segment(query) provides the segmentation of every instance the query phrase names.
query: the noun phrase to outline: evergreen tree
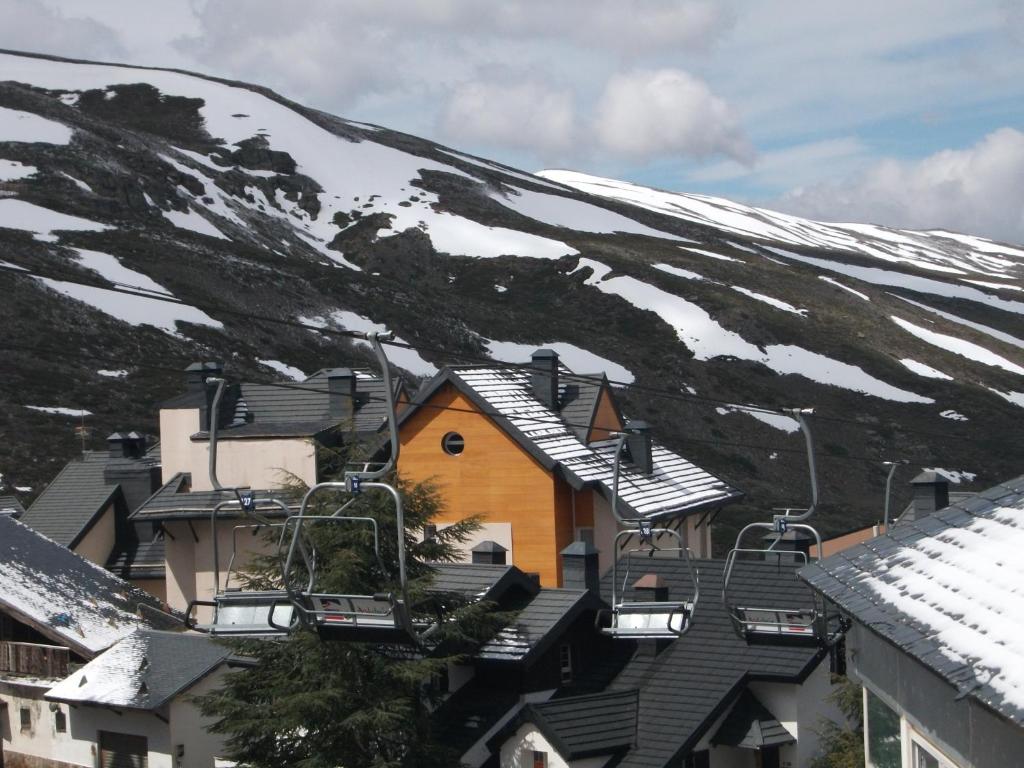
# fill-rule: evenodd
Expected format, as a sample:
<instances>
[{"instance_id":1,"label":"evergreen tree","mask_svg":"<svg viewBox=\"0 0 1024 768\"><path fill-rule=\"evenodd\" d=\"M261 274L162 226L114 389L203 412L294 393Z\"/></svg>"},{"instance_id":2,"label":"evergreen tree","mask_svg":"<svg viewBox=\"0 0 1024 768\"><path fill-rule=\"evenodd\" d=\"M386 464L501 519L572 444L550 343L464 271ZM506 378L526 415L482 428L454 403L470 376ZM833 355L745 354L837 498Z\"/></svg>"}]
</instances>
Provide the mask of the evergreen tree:
<instances>
[{"instance_id":1,"label":"evergreen tree","mask_svg":"<svg viewBox=\"0 0 1024 768\"><path fill-rule=\"evenodd\" d=\"M821 754L812 761L811 768L863 768L864 763L862 712L862 688L844 676L833 680L835 687L829 698L845 716L846 722L841 724L827 718L822 718L817 732L820 739Z\"/></svg>"},{"instance_id":2,"label":"evergreen tree","mask_svg":"<svg viewBox=\"0 0 1024 768\"><path fill-rule=\"evenodd\" d=\"M430 712L438 697L429 683L509 620L490 604L449 599L440 608L445 619L427 649L320 640L313 630L302 629L281 640L235 641L238 654L252 661L250 667L229 673L221 690L196 698L202 712L217 719L212 730L225 735L229 757L252 768L291 766L307 768L398 768L408 766L451 766L459 759L432 737ZM383 492L367 490L344 513L375 518L380 528L381 559L374 558L371 527L364 523L317 524L303 529L318 558L316 592L339 594L368 594L398 589L397 530L393 500ZM458 547L480 524L472 518L439 530L433 539L420 542L414 534L443 511L437 491L430 483L399 484L405 510L405 536L411 605L421 605L426 599L433 571L428 563L453 561ZM280 569L274 531L274 554L258 560L247 578L249 588L280 588ZM325 493L315 505L314 514L329 515L352 496Z\"/></svg>"}]
</instances>

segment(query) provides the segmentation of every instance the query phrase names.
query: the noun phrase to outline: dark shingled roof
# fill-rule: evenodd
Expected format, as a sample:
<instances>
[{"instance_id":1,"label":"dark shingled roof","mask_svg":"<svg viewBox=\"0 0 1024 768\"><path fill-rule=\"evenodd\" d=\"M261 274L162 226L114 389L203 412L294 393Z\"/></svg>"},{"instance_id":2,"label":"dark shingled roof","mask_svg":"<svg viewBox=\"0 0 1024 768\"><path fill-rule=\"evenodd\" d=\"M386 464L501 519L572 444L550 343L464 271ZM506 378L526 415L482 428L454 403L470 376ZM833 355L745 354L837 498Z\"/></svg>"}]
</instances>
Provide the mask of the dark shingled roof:
<instances>
[{"instance_id":1,"label":"dark shingled roof","mask_svg":"<svg viewBox=\"0 0 1024 768\"><path fill-rule=\"evenodd\" d=\"M430 587L431 592L456 594L468 599L479 599L496 600L512 588L517 588L530 595L536 593L539 588L538 584L517 567L510 565L459 563L438 563L432 565L435 575Z\"/></svg>"},{"instance_id":2,"label":"dark shingled roof","mask_svg":"<svg viewBox=\"0 0 1024 768\"><path fill-rule=\"evenodd\" d=\"M745 690L740 697L711 740L711 744L751 749L757 749L793 743L797 740L786 730L778 720L749 690Z\"/></svg>"},{"instance_id":3,"label":"dark shingled roof","mask_svg":"<svg viewBox=\"0 0 1024 768\"><path fill-rule=\"evenodd\" d=\"M518 614L514 622L502 630L481 648L477 658L490 661L527 662L541 653L558 637L563 630L585 610L599 608L601 604L598 598L585 590L565 589L541 589Z\"/></svg>"},{"instance_id":4,"label":"dark shingled roof","mask_svg":"<svg viewBox=\"0 0 1024 768\"><path fill-rule=\"evenodd\" d=\"M207 491L190 491L190 473L177 473L129 517L132 521L190 519L207 519L215 506L220 502L235 498L231 493L211 490ZM259 499L278 499L286 503L290 509L297 512L299 505L292 494L285 490L260 490L252 492L257 500L257 510L268 518L282 514L276 505L259 505ZM222 510L223 519L228 519L239 515L238 506Z\"/></svg>"},{"instance_id":5,"label":"dark shingled roof","mask_svg":"<svg viewBox=\"0 0 1024 768\"><path fill-rule=\"evenodd\" d=\"M89 451L81 457L69 461L21 518L22 522L64 546L73 547L88 530L103 508L110 503L118 488L117 483L108 483L104 477L104 470L112 459L107 451L96 452Z\"/></svg>"},{"instance_id":6,"label":"dark shingled roof","mask_svg":"<svg viewBox=\"0 0 1024 768\"><path fill-rule=\"evenodd\" d=\"M620 765L663 768L687 753L751 680L801 682L826 655L825 649L808 645L749 643L737 636L721 600L723 560L697 560L701 596L690 632L668 643L658 654L636 652L610 680L579 680L579 688L615 691L639 690L638 743L625 754ZM776 562L747 562L736 571L735 590L751 605L811 606L812 599L807 587L797 578L794 567ZM662 577L669 586L670 595L686 596L693 593L683 562L674 558L652 558L644 563L643 571ZM602 590L606 597L610 596L610 572L602 580ZM609 673L610 669L599 667L594 673L596 678ZM625 599L641 599L631 589L627 589ZM619 640L622 648L635 644Z\"/></svg>"},{"instance_id":7,"label":"dark shingled roof","mask_svg":"<svg viewBox=\"0 0 1024 768\"><path fill-rule=\"evenodd\" d=\"M150 711L159 709L190 688L227 660L233 651L202 634L139 630L126 637L47 692L46 699L79 705L90 704L126 709Z\"/></svg>"},{"instance_id":8,"label":"dark shingled roof","mask_svg":"<svg viewBox=\"0 0 1024 768\"><path fill-rule=\"evenodd\" d=\"M13 514L16 518L21 516L25 511L24 507L17 498L11 495L0 495L0 514Z\"/></svg>"},{"instance_id":9,"label":"dark shingled roof","mask_svg":"<svg viewBox=\"0 0 1024 768\"><path fill-rule=\"evenodd\" d=\"M18 621L33 627L57 643L65 645L86 658L91 658L137 628L175 626L179 620L159 612L161 602L9 516L0 516L0 610Z\"/></svg>"},{"instance_id":10,"label":"dark shingled roof","mask_svg":"<svg viewBox=\"0 0 1024 768\"><path fill-rule=\"evenodd\" d=\"M523 720L532 721L565 759L573 760L589 756L613 753L633 746L637 736L638 690L632 689L559 699L529 705L524 709Z\"/></svg>"},{"instance_id":11,"label":"dark shingled roof","mask_svg":"<svg viewBox=\"0 0 1024 768\"><path fill-rule=\"evenodd\" d=\"M126 579L150 579L165 578L165 541L162 532L158 531L152 538L144 539L139 536L139 532L132 526L123 536L123 540L117 542L106 563L106 569Z\"/></svg>"},{"instance_id":12,"label":"dark shingled roof","mask_svg":"<svg viewBox=\"0 0 1024 768\"><path fill-rule=\"evenodd\" d=\"M1024 475L993 487L915 521L902 522L891 531L803 568L799 574L811 585L864 625L937 673L962 692L987 705L1015 723L1024 723L1024 711L1018 691L1024 689L1024 664L1011 643L1020 638L1024 603L1018 588L1024 571L1019 557L1024 538Z\"/></svg>"}]
</instances>

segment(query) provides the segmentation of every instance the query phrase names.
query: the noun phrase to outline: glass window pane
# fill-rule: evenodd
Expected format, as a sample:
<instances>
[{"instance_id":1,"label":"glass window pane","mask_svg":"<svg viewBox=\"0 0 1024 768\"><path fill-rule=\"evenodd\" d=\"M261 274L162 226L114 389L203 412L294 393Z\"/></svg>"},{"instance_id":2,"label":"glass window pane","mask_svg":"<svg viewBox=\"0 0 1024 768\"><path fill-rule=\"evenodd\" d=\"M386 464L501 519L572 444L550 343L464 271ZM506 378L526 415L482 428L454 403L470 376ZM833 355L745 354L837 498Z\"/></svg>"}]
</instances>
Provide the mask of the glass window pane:
<instances>
[{"instance_id":1,"label":"glass window pane","mask_svg":"<svg viewBox=\"0 0 1024 768\"><path fill-rule=\"evenodd\" d=\"M867 690L868 763L875 768L901 768L900 717L876 696Z\"/></svg>"},{"instance_id":2,"label":"glass window pane","mask_svg":"<svg viewBox=\"0 0 1024 768\"><path fill-rule=\"evenodd\" d=\"M913 764L914 768L940 768L939 760L928 752L918 744L914 742L914 760Z\"/></svg>"}]
</instances>

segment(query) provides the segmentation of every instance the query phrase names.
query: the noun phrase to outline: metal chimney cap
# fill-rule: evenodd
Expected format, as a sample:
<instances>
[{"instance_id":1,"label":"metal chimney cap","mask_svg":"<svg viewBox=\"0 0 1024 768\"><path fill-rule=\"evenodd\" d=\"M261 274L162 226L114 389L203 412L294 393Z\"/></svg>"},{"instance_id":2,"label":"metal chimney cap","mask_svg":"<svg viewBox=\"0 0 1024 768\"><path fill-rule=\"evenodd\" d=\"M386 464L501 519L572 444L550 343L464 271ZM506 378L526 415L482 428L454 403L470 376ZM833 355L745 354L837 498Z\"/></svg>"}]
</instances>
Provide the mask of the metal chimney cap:
<instances>
[{"instance_id":1,"label":"metal chimney cap","mask_svg":"<svg viewBox=\"0 0 1024 768\"><path fill-rule=\"evenodd\" d=\"M332 378L353 377L355 372L350 368L331 368L324 371L325 376L329 379Z\"/></svg>"},{"instance_id":2,"label":"metal chimney cap","mask_svg":"<svg viewBox=\"0 0 1024 768\"><path fill-rule=\"evenodd\" d=\"M481 553L503 553L509 551L500 544L492 540L483 540L472 548L470 552Z\"/></svg>"},{"instance_id":3,"label":"metal chimney cap","mask_svg":"<svg viewBox=\"0 0 1024 768\"><path fill-rule=\"evenodd\" d=\"M913 485L923 485L948 484L953 481L947 475L933 470L928 470L920 473L909 482Z\"/></svg>"},{"instance_id":4,"label":"metal chimney cap","mask_svg":"<svg viewBox=\"0 0 1024 768\"><path fill-rule=\"evenodd\" d=\"M599 554L599 550L591 543L583 540L579 540L573 542L559 553L564 556L573 556L582 557L595 555Z\"/></svg>"},{"instance_id":5,"label":"metal chimney cap","mask_svg":"<svg viewBox=\"0 0 1024 768\"><path fill-rule=\"evenodd\" d=\"M548 348L540 348L531 353L531 359L546 358L558 358L558 353L552 349Z\"/></svg>"}]
</instances>

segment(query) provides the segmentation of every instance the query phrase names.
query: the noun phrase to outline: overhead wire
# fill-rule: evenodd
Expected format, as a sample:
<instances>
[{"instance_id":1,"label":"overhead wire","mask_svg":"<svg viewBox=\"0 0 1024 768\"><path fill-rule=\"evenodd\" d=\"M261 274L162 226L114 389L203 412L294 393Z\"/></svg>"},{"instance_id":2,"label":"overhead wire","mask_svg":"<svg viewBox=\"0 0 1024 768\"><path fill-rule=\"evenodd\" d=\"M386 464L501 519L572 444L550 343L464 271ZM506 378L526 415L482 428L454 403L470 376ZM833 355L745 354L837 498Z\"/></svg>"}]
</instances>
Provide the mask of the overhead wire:
<instances>
[{"instance_id":1,"label":"overhead wire","mask_svg":"<svg viewBox=\"0 0 1024 768\"><path fill-rule=\"evenodd\" d=\"M357 341L365 339L362 333L269 316L218 305L183 301L169 293L163 294L143 287L101 279L90 282L79 280L68 280L64 277L39 274L26 268L0 262L0 271L46 280L54 280L80 286L97 288L131 296L191 307L206 312L225 314L246 320L264 322ZM559 372L567 380L600 384L606 381L609 385L633 390L671 400L724 407L733 410L787 416L786 409L714 398L691 393L685 393L598 376L565 372ZM383 344L416 352L431 352L457 360L473 362L495 368L527 370L533 367L528 363L513 363L426 346L391 340ZM864 427L863 423L853 419L830 415L816 411L815 415L818 419ZM937 433L898 427L901 432L944 439L952 437L947 433ZM961 441L980 442L961 437L956 438Z\"/></svg>"}]
</instances>

